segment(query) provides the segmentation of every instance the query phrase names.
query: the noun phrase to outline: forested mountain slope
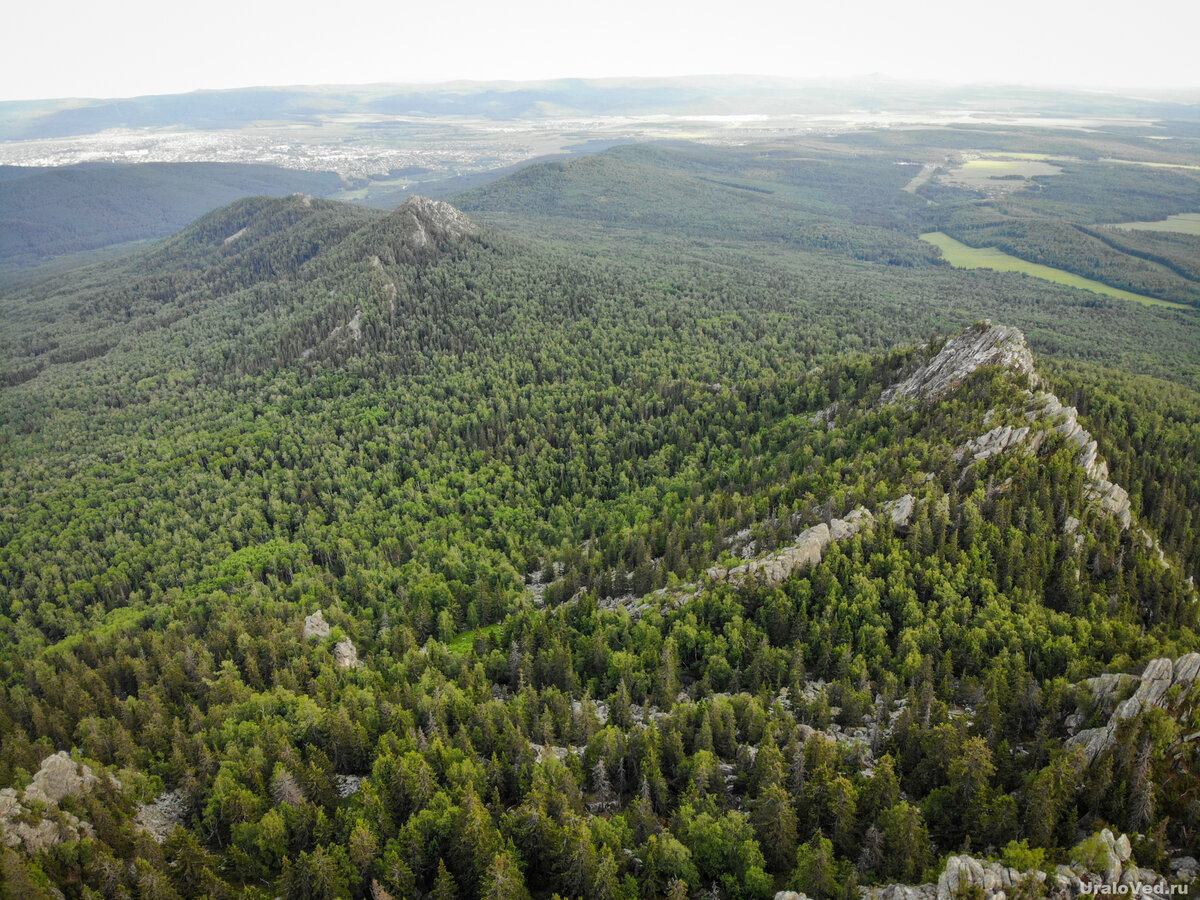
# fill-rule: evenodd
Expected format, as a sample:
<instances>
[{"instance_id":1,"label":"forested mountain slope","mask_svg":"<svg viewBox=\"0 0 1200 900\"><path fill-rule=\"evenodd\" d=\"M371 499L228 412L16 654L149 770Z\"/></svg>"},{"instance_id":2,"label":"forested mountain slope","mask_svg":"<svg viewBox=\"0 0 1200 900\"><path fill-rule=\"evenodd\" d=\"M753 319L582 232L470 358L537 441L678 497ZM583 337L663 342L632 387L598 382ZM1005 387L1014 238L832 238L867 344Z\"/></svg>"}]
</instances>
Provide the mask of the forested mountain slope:
<instances>
[{"instance_id":1,"label":"forested mountain slope","mask_svg":"<svg viewBox=\"0 0 1200 900\"><path fill-rule=\"evenodd\" d=\"M6 167L0 181L0 263L9 281L14 272L30 268L51 258L169 236L204 213L240 197L267 194L279 196L300 192L321 196L341 189L344 181L334 173L291 170L268 165L205 163L148 163L136 165L82 165L58 168Z\"/></svg>"},{"instance_id":2,"label":"forested mountain slope","mask_svg":"<svg viewBox=\"0 0 1200 900\"><path fill-rule=\"evenodd\" d=\"M148 251L6 294L0 523L0 771L4 877L28 896L381 896L764 897L792 887L819 898L854 896L858 885L934 879L946 854L967 850L1052 866L1103 825L1134 833L1136 861L1166 873L1170 856L1197 851L1195 707L1189 683L1113 725L1114 740L1091 761L1065 742L1077 730L1106 727L1112 713L1089 679L1195 653L1200 396L1184 385L1089 364L1132 358L1147 333L1165 364L1194 358L1192 321L1182 314L1100 305L1087 320L1069 297L1007 298L986 291L950 309L925 295L903 296L836 260L747 270L730 259L613 258L487 228L447 205L414 198L389 214L300 196L236 201ZM1044 360L1008 322L925 340L937 326L991 310L1034 321L1058 314L1057 359ZM1143 328L1089 347L1096 330L1124 322Z\"/></svg>"}]
</instances>

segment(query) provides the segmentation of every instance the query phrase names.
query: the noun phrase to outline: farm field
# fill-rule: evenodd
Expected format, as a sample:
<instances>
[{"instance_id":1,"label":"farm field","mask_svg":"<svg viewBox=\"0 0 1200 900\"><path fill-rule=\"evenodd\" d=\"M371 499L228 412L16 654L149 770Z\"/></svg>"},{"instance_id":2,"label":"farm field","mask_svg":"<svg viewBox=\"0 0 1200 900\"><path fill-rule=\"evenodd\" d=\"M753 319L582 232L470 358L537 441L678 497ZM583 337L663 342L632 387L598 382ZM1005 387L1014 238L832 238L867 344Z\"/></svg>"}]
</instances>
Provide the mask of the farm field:
<instances>
[{"instance_id":1,"label":"farm field","mask_svg":"<svg viewBox=\"0 0 1200 900\"><path fill-rule=\"evenodd\" d=\"M1027 261L1008 254L996 248L976 248L968 246L941 232L930 232L921 235L921 239L938 247L947 261L953 266L959 268L988 268L998 271L1019 272L1049 281L1147 305L1186 308L1185 305L1123 290L1052 267Z\"/></svg>"},{"instance_id":2,"label":"farm field","mask_svg":"<svg viewBox=\"0 0 1200 900\"><path fill-rule=\"evenodd\" d=\"M1168 216L1165 220L1138 222L1116 223L1110 227L1126 230L1172 232L1193 235L1200 235L1200 213L1187 213Z\"/></svg>"}]
</instances>

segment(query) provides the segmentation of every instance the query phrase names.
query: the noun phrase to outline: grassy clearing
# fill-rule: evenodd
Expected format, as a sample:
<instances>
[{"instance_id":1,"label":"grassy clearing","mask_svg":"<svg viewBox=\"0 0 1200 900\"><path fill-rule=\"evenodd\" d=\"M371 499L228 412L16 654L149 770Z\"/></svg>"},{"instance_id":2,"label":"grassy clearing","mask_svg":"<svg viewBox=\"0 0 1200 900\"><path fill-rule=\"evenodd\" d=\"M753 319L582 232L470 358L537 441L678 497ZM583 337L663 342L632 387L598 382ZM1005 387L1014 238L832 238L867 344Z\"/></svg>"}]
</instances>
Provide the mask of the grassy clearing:
<instances>
[{"instance_id":1,"label":"grassy clearing","mask_svg":"<svg viewBox=\"0 0 1200 900\"><path fill-rule=\"evenodd\" d=\"M955 174L971 178L995 178L1016 175L1026 178L1061 174L1062 170L1059 166L1037 159L982 158L967 161Z\"/></svg>"},{"instance_id":2,"label":"grassy clearing","mask_svg":"<svg viewBox=\"0 0 1200 900\"><path fill-rule=\"evenodd\" d=\"M1168 232L1172 232L1200 236L1200 213L1187 213L1185 214L1171 215L1164 220L1154 221L1117 223L1111 226L1119 229Z\"/></svg>"},{"instance_id":3,"label":"grassy clearing","mask_svg":"<svg viewBox=\"0 0 1200 900\"><path fill-rule=\"evenodd\" d=\"M1123 290L1055 268L1027 261L1008 254L996 248L973 248L960 242L941 232L929 232L921 235L921 239L938 247L947 261L953 266L959 268L986 268L1006 272L1018 272L1052 282L1146 305L1179 308L1190 308L1185 305Z\"/></svg>"},{"instance_id":4,"label":"grassy clearing","mask_svg":"<svg viewBox=\"0 0 1200 900\"><path fill-rule=\"evenodd\" d=\"M501 623L497 623L474 630L465 631L455 636L447 646L452 653L465 654L473 648L475 639L480 633L496 635L502 627Z\"/></svg>"},{"instance_id":5,"label":"grassy clearing","mask_svg":"<svg viewBox=\"0 0 1200 900\"><path fill-rule=\"evenodd\" d=\"M927 183L938 167L937 164L925 164L917 175L913 177L903 190L910 193L915 194L918 188Z\"/></svg>"},{"instance_id":6,"label":"grassy clearing","mask_svg":"<svg viewBox=\"0 0 1200 900\"><path fill-rule=\"evenodd\" d=\"M1062 168L1040 159L1028 158L1013 158L1006 154L1002 157L986 157L970 159L940 177L941 181L948 185L969 190L982 191L990 195L1005 194L1025 189L1029 186L1029 179L1062 174Z\"/></svg>"}]
</instances>

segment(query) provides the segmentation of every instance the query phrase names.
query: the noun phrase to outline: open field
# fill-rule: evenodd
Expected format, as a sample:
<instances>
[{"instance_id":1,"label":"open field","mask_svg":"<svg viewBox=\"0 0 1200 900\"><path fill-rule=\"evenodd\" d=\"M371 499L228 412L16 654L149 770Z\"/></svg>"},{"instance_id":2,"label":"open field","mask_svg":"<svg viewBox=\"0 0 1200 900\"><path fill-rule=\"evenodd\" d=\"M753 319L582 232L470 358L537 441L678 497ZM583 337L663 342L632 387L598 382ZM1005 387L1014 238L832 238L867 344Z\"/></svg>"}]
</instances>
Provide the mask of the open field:
<instances>
[{"instance_id":1,"label":"open field","mask_svg":"<svg viewBox=\"0 0 1200 900\"><path fill-rule=\"evenodd\" d=\"M1029 178L1059 175L1064 171L1059 167L1040 159L1012 158L1006 153L1003 158L984 157L970 159L939 177L940 181L947 185L974 191L981 191L993 196L1023 190L1029 186Z\"/></svg>"},{"instance_id":2,"label":"open field","mask_svg":"<svg viewBox=\"0 0 1200 900\"><path fill-rule=\"evenodd\" d=\"M973 248L960 242L941 232L929 232L921 235L921 239L938 247L947 261L953 266L959 268L988 268L998 271L1019 272L1049 281L1101 294L1148 305L1187 308L1185 305L1123 290L1058 269L1021 259L994 248Z\"/></svg>"},{"instance_id":3,"label":"open field","mask_svg":"<svg viewBox=\"0 0 1200 900\"><path fill-rule=\"evenodd\" d=\"M1126 165L1131 165L1146 166L1158 168L1200 171L1200 166L1174 163L1149 161L1104 158L1099 161L1106 163L1116 163Z\"/></svg>"},{"instance_id":4,"label":"open field","mask_svg":"<svg viewBox=\"0 0 1200 900\"><path fill-rule=\"evenodd\" d=\"M936 164L925 164L920 171L902 190L915 195L918 188L927 183L938 167Z\"/></svg>"},{"instance_id":5,"label":"open field","mask_svg":"<svg viewBox=\"0 0 1200 900\"><path fill-rule=\"evenodd\" d=\"M1200 213L1187 213L1168 216L1165 220L1138 222L1114 223L1111 227L1128 230L1171 232L1192 235L1200 235Z\"/></svg>"}]
</instances>

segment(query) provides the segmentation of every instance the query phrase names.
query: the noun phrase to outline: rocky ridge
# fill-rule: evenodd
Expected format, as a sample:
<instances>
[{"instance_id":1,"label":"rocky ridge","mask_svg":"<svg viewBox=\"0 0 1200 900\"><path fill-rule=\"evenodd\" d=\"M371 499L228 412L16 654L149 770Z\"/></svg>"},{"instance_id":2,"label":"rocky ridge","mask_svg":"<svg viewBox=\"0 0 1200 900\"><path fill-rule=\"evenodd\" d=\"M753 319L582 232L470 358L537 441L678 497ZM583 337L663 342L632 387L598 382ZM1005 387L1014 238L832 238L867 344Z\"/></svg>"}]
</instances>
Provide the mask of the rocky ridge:
<instances>
[{"instance_id":1,"label":"rocky ridge","mask_svg":"<svg viewBox=\"0 0 1200 900\"><path fill-rule=\"evenodd\" d=\"M1041 449L1050 432L1057 432L1078 448L1076 461L1090 479L1086 489L1089 499L1117 519L1124 530L1132 526L1132 515L1128 494L1121 486L1109 480L1108 464L1100 457L1097 443L1079 421L1075 407L1065 407L1054 394L1044 391L1034 392L1040 381L1035 371L1032 353L1022 332L1014 327L996 326L985 320L950 339L936 355L901 382L887 389L881 397L881 403L904 401L923 402L940 398L951 391L982 366L997 365L1029 378L1030 386L1024 390L1030 402L1024 415L1029 425L999 425L970 440L956 451L956 460L966 468L1011 450L1034 455ZM996 414L989 411L985 424Z\"/></svg>"},{"instance_id":2,"label":"rocky ridge","mask_svg":"<svg viewBox=\"0 0 1200 900\"><path fill-rule=\"evenodd\" d=\"M888 388L881 396L881 404L906 400L929 400L944 396L960 384L972 373L983 366L996 365L1030 377L1033 382L1037 381L1032 354L1021 331L1012 327L992 325L990 321L984 319L947 341L933 359L921 366L902 382Z\"/></svg>"},{"instance_id":3,"label":"rocky ridge","mask_svg":"<svg viewBox=\"0 0 1200 900\"><path fill-rule=\"evenodd\" d=\"M863 507L858 507L842 519L834 518L828 524L822 523L807 529L800 534L792 545L780 551L731 568L716 566L707 569L707 575L714 580L739 583L750 577L756 577L768 583L777 583L786 579L793 571L819 563L825 550L833 543L853 536L874 519L872 513Z\"/></svg>"},{"instance_id":4,"label":"rocky ridge","mask_svg":"<svg viewBox=\"0 0 1200 900\"><path fill-rule=\"evenodd\" d=\"M1089 679L1085 683L1092 691L1094 700L1102 709L1114 707L1105 726L1079 731L1067 740L1067 746L1076 746L1082 749L1089 763L1094 762L1101 754L1115 743L1117 730L1120 722L1150 708L1166 708L1170 702L1167 695L1173 687L1178 687L1181 701L1191 692L1200 676L1200 653L1193 652L1174 660L1162 658L1152 660L1139 677L1122 674L1108 674ZM1135 683L1136 687L1131 696L1117 704L1116 698ZM1067 725L1078 724L1082 717L1078 712ZM1183 738L1187 740L1200 739L1200 732Z\"/></svg>"},{"instance_id":5,"label":"rocky ridge","mask_svg":"<svg viewBox=\"0 0 1200 900\"><path fill-rule=\"evenodd\" d=\"M1054 394L1042 391L1036 394L1026 390L1030 402L1024 416L1030 425L1014 427L1010 425L998 426L968 441L956 451L955 458L963 466L964 472L972 466L999 454L1012 451L1033 455L1040 451L1050 433L1055 432L1062 435L1068 443L1078 448L1075 461L1089 478L1085 489L1087 498L1116 519L1126 531L1134 524L1128 494L1124 488L1109 480L1107 463L1099 454L1097 443L1079 421L1075 407L1065 407Z\"/></svg>"}]
</instances>

